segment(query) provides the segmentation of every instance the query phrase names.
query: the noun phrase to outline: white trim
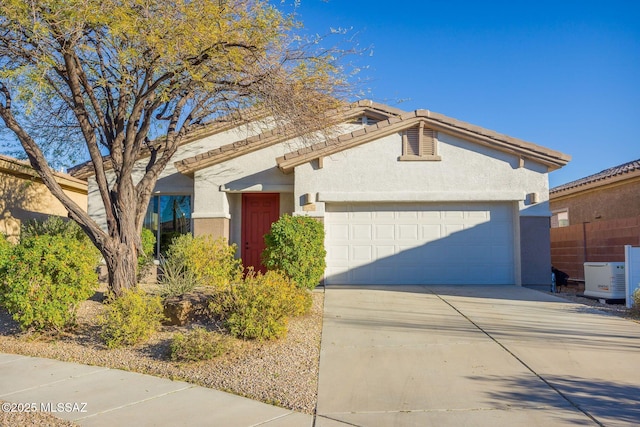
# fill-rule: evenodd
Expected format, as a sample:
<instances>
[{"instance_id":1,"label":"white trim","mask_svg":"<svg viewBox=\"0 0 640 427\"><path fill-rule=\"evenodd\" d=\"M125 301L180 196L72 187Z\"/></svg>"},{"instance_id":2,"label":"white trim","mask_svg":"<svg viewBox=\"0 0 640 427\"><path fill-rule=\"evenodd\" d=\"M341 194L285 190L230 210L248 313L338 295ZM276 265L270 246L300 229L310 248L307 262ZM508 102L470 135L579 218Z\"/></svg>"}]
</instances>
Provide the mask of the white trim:
<instances>
[{"instance_id":1,"label":"white trim","mask_svg":"<svg viewBox=\"0 0 640 427\"><path fill-rule=\"evenodd\" d=\"M346 192L319 192L317 199L320 202L411 202L417 201L432 202L451 202L484 201L488 202L497 201L523 201L525 198L525 193L521 191L497 191L488 193L486 192L360 192L356 193Z\"/></svg>"},{"instance_id":2,"label":"white trim","mask_svg":"<svg viewBox=\"0 0 640 427\"><path fill-rule=\"evenodd\" d=\"M222 218L231 219L231 215L229 213L221 212L213 212L209 213L207 212L203 213L197 212L199 213L193 212L192 211L191 218L193 219L197 219L218 218Z\"/></svg>"},{"instance_id":3,"label":"white trim","mask_svg":"<svg viewBox=\"0 0 640 427\"><path fill-rule=\"evenodd\" d=\"M232 193L255 192L293 193L294 189L294 185L290 184L259 184L237 185L233 185L228 183L219 186L219 191L223 192Z\"/></svg>"}]
</instances>

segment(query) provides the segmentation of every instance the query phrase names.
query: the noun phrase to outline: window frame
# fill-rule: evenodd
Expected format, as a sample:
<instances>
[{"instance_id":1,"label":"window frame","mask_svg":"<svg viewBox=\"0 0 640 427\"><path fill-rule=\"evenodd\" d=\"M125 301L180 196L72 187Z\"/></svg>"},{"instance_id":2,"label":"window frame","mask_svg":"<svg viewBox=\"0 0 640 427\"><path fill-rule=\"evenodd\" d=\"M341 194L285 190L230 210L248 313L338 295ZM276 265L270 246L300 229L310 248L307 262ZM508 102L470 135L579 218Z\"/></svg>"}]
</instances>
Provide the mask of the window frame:
<instances>
[{"instance_id":1,"label":"window frame","mask_svg":"<svg viewBox=\"0 0 640 427\"><path fill-rule=\"evenodd\" d=\"M552 214L550 220L550 224L551 228L559 228L566 227L571 225L569 221L569 208L563 208L556 210L552 211ZM560 214L566 214L566 218L560 218Z\"/></svg>"}]
</instances>

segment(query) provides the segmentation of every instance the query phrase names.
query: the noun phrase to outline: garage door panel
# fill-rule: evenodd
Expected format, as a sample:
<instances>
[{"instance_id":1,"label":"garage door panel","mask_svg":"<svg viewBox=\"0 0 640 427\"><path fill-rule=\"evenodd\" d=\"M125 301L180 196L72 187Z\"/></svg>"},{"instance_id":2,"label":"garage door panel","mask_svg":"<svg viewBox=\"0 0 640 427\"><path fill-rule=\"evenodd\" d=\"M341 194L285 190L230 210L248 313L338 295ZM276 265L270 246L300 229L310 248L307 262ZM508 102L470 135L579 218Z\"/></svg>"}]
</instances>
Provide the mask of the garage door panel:
<instances>
[{"instance_id":1,"label":"garage door panel","mask_svg":"<svg viewBox=\"0 0 640 427\"><path fill-rule=\"evenodd\" d=\"M455 237L455 233L457 233L465 229L463 224L447 224L443 225L443 232L444 230L443 236L445 236L449 238Z\"/></svg>"},{"instance_id":2,"label":"garage door panel","mask_svg":"<svg viewBox=\"0 0 640 427\"><path fill-rule=\"evenodd\" d=\"M331 224L327 225L326 230L327 235L331 235L333 240L340 240L349 241L349 224L342 224L336 223L338 224Z\"/></svg>"},{"instance_id":3,"label":"garage door panel","mask_svg":"<svg viewBox=\"0 0 640 427\"><path fill-rule=\"evenodd\" d=\"M351 229L352 231L351 236L351 240L365 240L370 241L372 238L372 225L368 224L354 224Z\"/></svg>"},{"instance_id":4,"label":"garage door panel","mask_svg":"<svg viewBox=\"0 0 640 427\"><path fill-rule=\"evenodd\" d=\"M349 252L350 248L349 245L342 245L334 244L326 248L327 254L327 262L331 265L336 265L340 262L348 263L349 257Z\"/></svg>"},{"instance_id":5,"label":"garage door panel","mask_svg":"<svg viewBox=\"0 0 640 427\"><path fill-rule=\"evenodd\" d=\"M353 211L349 217L350 221L355 221L370 220L372 217L372 212L366 211L356 210L354 211Z\"/></svg>"},{"instance_id":6,"label":"garage door panel","mask_svg":"<svg viewBox=\"0 0 640 427\"><path fill-rule=\"evenodd\" d=\"M336 204L326 204L325 222L327 255L327 283L366 284L388 283L461 284L513 284L514 267L512 206L508 203L435 204L424 203L390 204L359 203L355 204Z\"/></svg>"},{"instance_id":7,"label":"garage door panel","mask_svg":"<svg viewBox=\"0 0 640 427\"><path fill-rule=\"evenodd\" d=\"M395 240L395 226L392 224L382 224L378 225L375 225L374 230L374 238L377 240Z\"/></svg>"},{"instance_id":8,"label":"garage door panel","mask_svg":"<svg viewBox=\"0 0 640 427\"><path fill-rule=\"evenodd\" d=\"M355 261L359 266L363 262L367 262L372 261L372 252L375 248L370 245L351 245L351 254L350 261Z\"/></svg>"},{"instance_id":9,"label":"garage door panel","mask_svg":"<svg viewBox=\"0 0 640 427\"><path fill-rule=\"evenodd\" d=\"M510 256L512 252L511 248L505 245L501 246L492 246L491 249L491 253L493 258L496 259L502 259L506 258Z\"/></svg>"},{"instance_id":10,"label":"garage door panel","mask_svg":"<svg viewBox=\"0 0 640 427\"><path fill-rule=\"evenodd\" d=\"M418 239L418 224L402 224L397 226L397 240L409 240L414 241Z\"/></svg>"},{"instance_id":11,"label":"garage door panel","mask_svg":"<svg viewBox=\"0 0 640 427\"><path fill-rule=\"evenodd\" d=\"M427 242L429 242L440 239L442 235L442 229L440 224L429 224L421 226L422 239Z\"/></svg>"},{"instance_id":12,"label":"garage door panel","mask_svg":"<svg viewBox=\"0 0 640 427\"><path fill-rule=\"evenodd\" d=\"M420 219L421 219L423 223L434 223L439 224L441 220L443 214L439 211L434 211L436 210L432 211L421 211L420 214Z\"/></svg>"},{"instance_id":13,"label":"garage door panel","mask_svg":"<svg viewBox=\"0 0 640 427\"><path fill-rule=\"evenodd\" d=\"M376 245L375 248L375 259L379 261L385 261L385 259L393 257L396 252L396 247L393 245ZM389 259L385 262L393 262Z\"/></svg>"},{"instance_id":14,"label":"garage door panel","mask_svg":"<svg viewBox=\"0 0 640 427\"><path fill-rule=\"evenodd\" d=\"M374 213L374 218L378 221L389 221L393 222L395 218L395 212L391 211L377 211L375 212Z\"/></svg>"},{"instance_id":15,"label":"garage door panel","mask_svg":"<svg viewBox=\"0 0 640 427\"><path fill-rule=\"evenodd\" d=\"M373 273L373 269L367 268L356 268L349 271L350 283L359 284L364 284L373 283L374 278Z\"/></svg>"},{"instance_id":16,"label":"garage door panel","mask_svg":"<svg viewBox=\"0 0 640 427\"><path fill-rule=\"evenodd\" d=\"M332 278L333 283L342 283L346 284L351 283L349 273L349 268L347 267L340 268L336 267L326 267L326 276Z\"/></svg>"}]
</instances>

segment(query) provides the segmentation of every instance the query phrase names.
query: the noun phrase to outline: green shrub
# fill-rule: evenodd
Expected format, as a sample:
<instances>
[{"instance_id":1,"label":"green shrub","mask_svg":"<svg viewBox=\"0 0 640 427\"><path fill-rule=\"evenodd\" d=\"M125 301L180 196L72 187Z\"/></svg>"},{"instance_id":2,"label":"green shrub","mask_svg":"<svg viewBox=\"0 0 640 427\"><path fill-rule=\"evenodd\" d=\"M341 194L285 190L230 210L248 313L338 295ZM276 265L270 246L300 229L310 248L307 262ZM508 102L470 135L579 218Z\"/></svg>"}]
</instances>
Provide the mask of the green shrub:
<instances>
[{"instance_id":1,"label":"green shrub","mask_svg":"<svg viewBox=\"0 0 640 427\"><path fill-rule=\"evenodd\" d=\"M137 262L138 266L137 277L137 281L140 282L146 278L155 266L154 261L154 251L156 242L156 238L153 232L149 229L143 228L141 234L141 239L142 253L138 255ZM155 278L155 275L151 277Z\"/></svg>"},{"instance_id":2,"label":"green shrub","mask_svg":"<svg viewBox=\"0 0 640 427\"><path fill-rule=\"evenodd\" d=\"M101 336L108 348L115 348L123 346L132 345L148 340L161 327L161 323L164 319L163 308L160 297L146 294L141 288L125 289L123 296L111 300L105 311L99 318L99 323L101 327Z\"/></svg>"},{"instance_id":3,"label":"green shrub","mask_svg":"<svg viewBox=\"0 0 640 427\"><path fill-rule=\"evenodd\" d=\"M138 269L143 270L149 265L153 262L153 257L156 244L156 238L153 232L149 229L143 228L141 234L141 239L143 254L138 255Z\"/></svg>"},{"instance_id":4,"label":"green shrub","mask_svg":"<svg viewBox=\"0 0 640 427\"><path fill-rule=\"evenodd\" d=\"M9 242L4 234L0 233L0 283L2 282L3 268L8 264L9 258L13 250L14 245L10 242Z\"/></svg>"},{"instance_id":5,"label":"green shrub","mask_svg":"<svg viewBox=\"0 0 640 427\"><path fill-rule=\"evenodd\" d=\"M214 332L209 332L205 329L201 327L197 327L186 333L179 333L175 335L170 346L170 358L174 361L194 361L209 360L226 353L230 350L232 344L230 338L224 335Z\"/></svg>"},{"instance_id":6,"label":"green shrub","mask_svg":"<svg viewBox=\"0 0 640 427\"><path fill-rule=\"evenodd\" d=\"M21 228L21 240L26 240L36 236L50 235L61 236L72 239L89 242L89 238L75 221L64 219L58 216L50 216L44 221L34 220L30 220L24 223Z\"/></svg>"},{"instance_id":7,"label":"green shrub","mask_svg":"<svg viewBox=\"0 0 640 427\"><path fill-rule=\"evenodd\" d=\"M23 329L60 331L75 324L77 305L95 292L98 282L95 268L99 259L99 252L87 239L79 240L64 234L32 236L22 239L21 243L12 249L9 263L2 268L2 280L0 280L0 301L7 309Z\"/></svg>"},{"instance_id":8,"label":"green shrub","mask_svg":"<svg viewBox=\"0 0 640 427\"><path fill-rule=\"evenodd\" d=\"M633 309L638 313L640 313L640 288L639 288L635 290L632 295L633 303Z\"/></svg>"},{"instance_id":9,"label":"green shrub","mask_svg":"<svg viewBox=\"0 0 640 427\"><path fill-rule=\"evenodd\" d=\"M216 293L210 306L211 311L222 318L230 332L235 337L251 339L274 339L285 335L289 317L302 314L308 311L311 305L311 294L306 290L300 289L289 279L278 272L270 271L264 274L249 272L244 280Z\"/></svg>"},{"instance_id":10,"label":"green shrub","mask_svg":"<svg viewBox=\"0 0 640 427\"><path fill-rule=\"evenodd\" d=\"M214 239L210 236L202 236L194 237L189 234L176 237L167 251L167 261L176 263L181 259L186 269L193 271L200 284L210 286L223 287L240 278L243 270L241 260L235 258L236 246L228 244L225 238Z\"/></svg>"},{"instance_id":11,"label":"green shrub","mask_svg":"<svg viewBox=\"0 0 640 427\"><path fill-rule=\"evenodd\" d=\"M159 280L159 293L162 298L169 298L183 295L190 292L200 285L200 280L193 269L187 268L185 260L177 257L172 257L168 259L162 258L162 274Z\"/></svg>"},{"instance_id":12,"label":"green shrub","mask_svg":"<svg viewBox=\"0 0 640 427\"><path fill-rule=\"evenodd\" d=\"M266 247L262 255L263 264L270 270L281 270L290 278L294 280L297 286L304 289L311 289L315 288L323 276L326 265L325 260L326 252L324 248L324 229L322 224L310 217L298 216L293 217L285 214L277 222L273 223L270 233L264 236Z\"/></svg>"}]
</instances>

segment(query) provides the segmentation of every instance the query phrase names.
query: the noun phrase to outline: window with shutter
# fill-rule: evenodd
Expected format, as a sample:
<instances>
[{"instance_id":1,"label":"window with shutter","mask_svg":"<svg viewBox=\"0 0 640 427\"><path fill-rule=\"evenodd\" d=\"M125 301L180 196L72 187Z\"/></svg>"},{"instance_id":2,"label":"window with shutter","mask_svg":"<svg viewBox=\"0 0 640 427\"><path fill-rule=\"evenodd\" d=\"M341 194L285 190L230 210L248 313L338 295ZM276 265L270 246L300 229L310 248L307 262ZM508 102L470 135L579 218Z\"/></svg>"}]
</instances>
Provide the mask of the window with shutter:
<instances>
[{"instance_id":1,"label":"window with shutter","mask_svg":"<svg viewBox=\"0 0 640 427\"><path fill-rule=\"evenodd\" d=\"M402 135L403 144L402 151L402 155L398 160L421 161L437 161L442 159L437 152L437 131L424 127L424 123L420 123L420 125L415 127L410 128L404 131Z\"/></svg>"}]
</instances>

